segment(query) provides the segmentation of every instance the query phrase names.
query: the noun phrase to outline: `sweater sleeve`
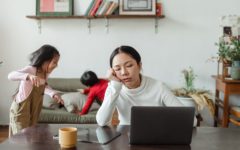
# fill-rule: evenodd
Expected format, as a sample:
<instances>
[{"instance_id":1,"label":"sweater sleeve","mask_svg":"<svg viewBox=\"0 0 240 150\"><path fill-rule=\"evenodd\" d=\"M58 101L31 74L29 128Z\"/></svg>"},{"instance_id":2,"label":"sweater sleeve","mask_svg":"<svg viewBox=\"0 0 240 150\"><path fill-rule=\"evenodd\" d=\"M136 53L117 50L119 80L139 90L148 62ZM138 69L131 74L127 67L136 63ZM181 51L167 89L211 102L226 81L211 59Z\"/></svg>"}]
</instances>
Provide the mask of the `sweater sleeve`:
<instances>
[{"instance_id":1,"label":"sweater sleeve","mask_svg":"<svg viewBox=\"0 0 240 150\"><path fill-rule=\"evenodd\" d=\"M34 68L31 66L27 66L22 69L15 71L10 72L8 75L8 79L14 81L27 80L27 76L30 74L34 74Z\"/></svg>"},{"instance_id":2,"label":"sweater sleeve","mask_svg":"<svg viewBox=\"0 0 240 150\"><path fill-rule=\"evenodd\" d=\"M162 100L165 106L184 106L176 97L167 87L162 84L162 92L161 90L162 94L161 94L162 96Z\"/></svg>"},{"instance_id":3,"label":"sweater sleeve","mask_svg":"<svg viewBox=\"0 0 240 150\"><path fill-rule=\"evenodd\" d=\"M83 94L88 94L90 92L90 88L87 88L83 90Z\"/></svg>"},{"instance_id":4,"label":"sweater sleeve","mask_svg":"<svg viewBox=\"0 0 240 150\"><path fill-rule=\"evenodd\" d=\"M88 95L87 100L83 108L82 107L81 115L87 114L89 110L89 109L91 106L94 100L95 96L94 92L90 92Z\"/></svg>"},{"instance_id":5,"label":"sweater sleeve","mask_svg":"<svg viewBox=\"0 0 240 150\"><path fill-rule=\"evenodd\" d=\"M44 92L46 94L53 98L54 95L58 93L58 92L54 90L48 85L46 85Z\"/></svg>"},{"instance_id":6,"label":"sweater sleeve","mask_svg":"<svg viewBox=\"0 0 240 150\"><path fill-rule=\"evenodd\" d=\"M122 83L115 81L110 81L108 85L107 90L106 90L103 102L97 113L96 118L97 122L99 126L103 126L107 125L111 123L111 119L114 112L116 106L116 102L120 92L122 88Z\"/></svg>"}]
</instances>

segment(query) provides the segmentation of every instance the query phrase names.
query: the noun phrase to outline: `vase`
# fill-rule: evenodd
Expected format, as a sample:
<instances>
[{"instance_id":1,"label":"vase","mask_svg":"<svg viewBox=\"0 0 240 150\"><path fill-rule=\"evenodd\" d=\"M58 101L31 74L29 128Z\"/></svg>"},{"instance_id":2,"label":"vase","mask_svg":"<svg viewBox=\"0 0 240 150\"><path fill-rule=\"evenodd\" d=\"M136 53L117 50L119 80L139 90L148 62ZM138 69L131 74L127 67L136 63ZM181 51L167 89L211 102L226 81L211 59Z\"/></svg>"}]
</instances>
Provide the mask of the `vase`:
<instances>
[{"instance_id":1,"label":"vase","mask_svg":"<svg viewBox=\"0 0 240 150\"><path fill-rule=\"evenodd\" d=\"M239 80L240 78L240 61L234 61L232 62L231 73L231 78L234 80Z\"/></svg>"},{"instance_id":2,"label":"vase","mask_svg":"<svg viewBox=\"0 0 240 150\"><path fill-rule=\"evenodd\" d=\"M184 106L195 107L195 105L196 105L194 100L192 99L194 98L188 97L177 97L179 100Z\"/></svg>"},{"instance_id":3,"label":"vase","mask_svg":"<svg viewBox=\"0 0 240 150\"><path fill-rule=\"evenodd\" d=\"M189 97L181 97L177 96L177 98L184 106L189 107L195 107L195 114L199 113L198 112L197 108L197 104L195 102L193 98Z\"/></svg>"}]
</instances>

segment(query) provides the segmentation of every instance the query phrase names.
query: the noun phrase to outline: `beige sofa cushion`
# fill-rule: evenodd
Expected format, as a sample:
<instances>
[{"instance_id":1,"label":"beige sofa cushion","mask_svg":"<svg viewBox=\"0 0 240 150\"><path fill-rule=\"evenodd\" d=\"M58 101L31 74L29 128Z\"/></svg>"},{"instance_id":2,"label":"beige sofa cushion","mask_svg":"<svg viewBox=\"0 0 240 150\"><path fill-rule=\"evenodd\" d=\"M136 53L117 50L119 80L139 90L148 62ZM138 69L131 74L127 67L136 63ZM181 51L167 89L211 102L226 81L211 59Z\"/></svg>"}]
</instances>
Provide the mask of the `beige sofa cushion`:
<instances>
[{"instance_id":1,"label":"beige sofa cushion","mask_svg":"<svg viewBox=\"0 0 240 150\"><path fill-rule=\"evenodd\" d=\"M79 78L49 78L48 81L48 85L54 89L59 91L66 92L77 92L77 89L86 88L86 86L85 86L81 83Z\"/></svg>"}]
</instances>

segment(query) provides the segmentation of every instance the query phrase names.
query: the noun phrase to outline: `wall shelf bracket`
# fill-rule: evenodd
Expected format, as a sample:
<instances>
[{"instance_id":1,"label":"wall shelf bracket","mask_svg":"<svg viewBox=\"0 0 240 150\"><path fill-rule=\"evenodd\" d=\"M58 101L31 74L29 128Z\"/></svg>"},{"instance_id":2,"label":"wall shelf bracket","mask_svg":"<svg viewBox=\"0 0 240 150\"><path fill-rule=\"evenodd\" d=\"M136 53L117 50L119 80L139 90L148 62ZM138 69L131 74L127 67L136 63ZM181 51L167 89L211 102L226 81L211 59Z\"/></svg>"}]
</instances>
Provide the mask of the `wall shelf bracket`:
<instances>
[{"instance_id":1,"label":"wall shelf bracket","mask_svg":"<svg viewBox=\"0 0 240 150\"><path fill-rule=\"evenodd\" d=\"M158 24L159 20L160 19L156 17L155 20L155 31L156 35L158 32L158 28L159 24L158 26L159 22Z\"/></svg>"},{"instance_id":2,"label":"wall shelf bracket","mask_svg":"<svg viewBox=\"0 0 240 150\"><path fill-rule=\"evenodd\" d=\"M42 32L42 23L41 19L38 19L37 21L38 33L41 34Z\"/></svg>"},{"instance_id":3,"label":"wall shelf bracket","mask_svg":"<svg viewBox=\"0 0 240 150\"><path fill-rule=\"evenodd\" d=\"M105 18L105 30L108 35L109 32L109 19L107 18Z\"/></svg>"},{"instance_id":4,"label":"wall shelf bracket","mask_svg":"<svg viewBox=\"0 0 240 150\"><path fill-rule=\"evenodd\" d=\"M88 29L88 33L91 34L91 19L89 17L87 25Z\"/></svg>"}]
</instances>

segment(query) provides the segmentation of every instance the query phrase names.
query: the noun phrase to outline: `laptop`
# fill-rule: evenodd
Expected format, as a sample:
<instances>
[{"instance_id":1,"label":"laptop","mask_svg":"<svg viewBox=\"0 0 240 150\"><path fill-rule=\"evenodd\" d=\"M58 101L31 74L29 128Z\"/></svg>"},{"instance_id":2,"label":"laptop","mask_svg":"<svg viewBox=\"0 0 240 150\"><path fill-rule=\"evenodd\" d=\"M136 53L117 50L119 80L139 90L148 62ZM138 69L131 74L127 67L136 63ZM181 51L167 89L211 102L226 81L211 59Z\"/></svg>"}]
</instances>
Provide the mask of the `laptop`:
<instances>
[{"instance_id":1,"label":"laptop","mask_svg":"<svg viewBox=\"0 0 240 150\"><path fill-rule=\"evenodd\" d=\"M155 107L151 106L133 106L131 110L131 122L129 140L130 144L141 144L164 145L187 145L191 144L194 119L195 107L158 107L160 106Z\"/></svg>"}]
</instances>

